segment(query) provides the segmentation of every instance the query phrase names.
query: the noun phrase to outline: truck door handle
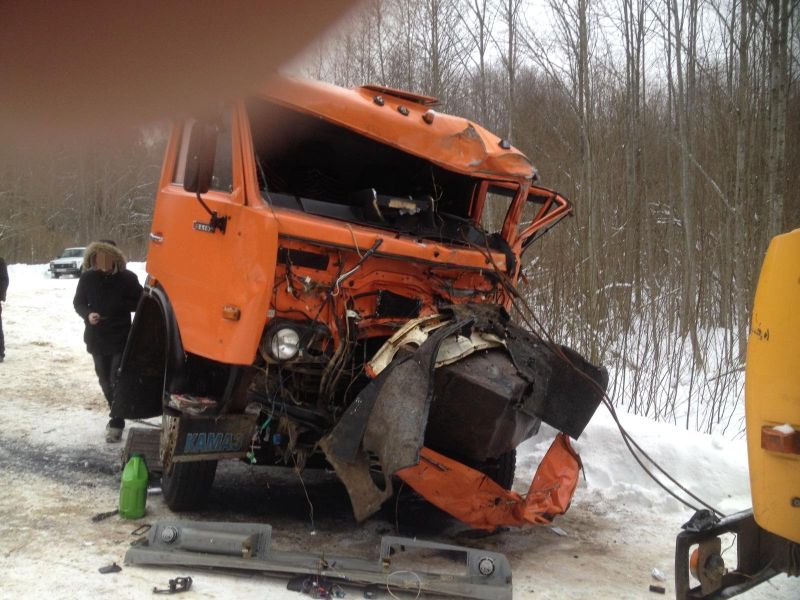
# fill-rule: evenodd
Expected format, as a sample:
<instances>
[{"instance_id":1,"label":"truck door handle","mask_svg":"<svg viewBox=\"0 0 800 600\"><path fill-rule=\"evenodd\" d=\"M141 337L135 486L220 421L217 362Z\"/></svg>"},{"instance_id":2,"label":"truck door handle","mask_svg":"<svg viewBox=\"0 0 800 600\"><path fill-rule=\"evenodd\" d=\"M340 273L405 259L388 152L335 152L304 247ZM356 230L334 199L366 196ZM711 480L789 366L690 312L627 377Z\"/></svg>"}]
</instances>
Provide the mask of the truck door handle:
<instances>
[{"instance_id":1,"label":"truck door handle","mask_svg":"<svg viewBox=\"0 0 800 600\"><path fill-rule=\"evenodd\" d=\"M160 244L163 243L164 239L163 235L159 233L150 232L149 237L152 242Z\"/></svg>"}]
</instances>

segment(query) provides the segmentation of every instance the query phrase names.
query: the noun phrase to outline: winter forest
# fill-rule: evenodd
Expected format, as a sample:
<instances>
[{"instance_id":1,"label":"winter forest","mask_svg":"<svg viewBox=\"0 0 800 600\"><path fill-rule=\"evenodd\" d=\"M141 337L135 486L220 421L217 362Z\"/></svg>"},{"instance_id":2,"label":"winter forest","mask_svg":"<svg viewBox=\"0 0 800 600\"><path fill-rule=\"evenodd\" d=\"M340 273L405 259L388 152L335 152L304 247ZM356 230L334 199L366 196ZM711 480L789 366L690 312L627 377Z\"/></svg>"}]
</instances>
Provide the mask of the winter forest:
<instances>
[{"instance_id":1,"label":"winter forest","mask_svg":"<svg viewBox=\"0 0 800 600\"><path fill-rule=\"evenodd\" d=\"M441 111L468 117L511 141L535 162L542 185L559 190L575 204L575 214L539 241L525 256L523 291L551 336L607 366L612 374L609 395L630 411L705 432L742 430L743 367L750 307L763 254L772 236L800 226L800 0L370 0L362 4L290 69L295 73L345 86L374 83L439 97ZM0 150L0 254L10 263L44 263L65 246L78 246L100 237L113 237L133 260L144 260L154 195L166 137L165 124L51 145L46 151L4 146Z\"/></svg>"}]
</instances>

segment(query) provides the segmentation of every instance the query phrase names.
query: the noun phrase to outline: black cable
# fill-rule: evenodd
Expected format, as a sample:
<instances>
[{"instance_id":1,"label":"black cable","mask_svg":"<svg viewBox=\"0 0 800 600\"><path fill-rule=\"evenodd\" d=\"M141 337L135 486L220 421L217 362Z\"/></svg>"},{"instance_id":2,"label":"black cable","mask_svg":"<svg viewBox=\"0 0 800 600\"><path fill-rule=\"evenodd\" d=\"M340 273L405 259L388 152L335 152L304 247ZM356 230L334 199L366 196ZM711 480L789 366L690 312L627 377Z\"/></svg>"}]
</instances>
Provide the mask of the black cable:
<instances>
[{"instance_id":1,"label":"black cable","mask_svg":"<svg viewBox=\"0 0 800 600\"><path fill-rule=\"evenodd\" d=\"M510 280L508 276L499 269L493 258L489 249L473 246L483 253L485 249L485 255L506 291L511 295L512 303L532 333L535 329L520 309L516 301L520 302L534 321L537 327L544 336L536 334L546 342L552 351L574 371L602 394L603 402L613 418L630 453L645 473L666 492L681 503L697 512L698 508L679 496L662 482L651 470L647 468L633 449L633 447L672 483L687 495L722 518L727 516L694 494L681 484L653 459L633 438L622 425L611 400L604 389L592 378L577 368L554 341L552 337Z\"/></svg>"},{"instance_id":2,"label":"black cable","mask_svg":"<svg viewBox=\"0 0 800 600\"><path fill-rule=\"evenodd\" d=\"M578 369L561 350L535 315L532 310L513 287L509 291L515 299L520 300L535 322L540 330L545 334L546 340L551 349L559 358L565 362L581 377L588 382L597 390L602 393L603 402L614 420L630 453L645 472L649 476L661 487L684 505L694 510L698 509L680 497L667 487L644 465L633 449L634 448L673 484L690 497L713 512L724 518L726 515L712 506L690 491L680 483L662 467L645 451L641 447L627 431L621 423L611 400L605 391L590 377ZM532 329L530 322L525 320L528 327ZM519 312L519 307L514 302L515 307Z\"/></svg>"}]
</instances>

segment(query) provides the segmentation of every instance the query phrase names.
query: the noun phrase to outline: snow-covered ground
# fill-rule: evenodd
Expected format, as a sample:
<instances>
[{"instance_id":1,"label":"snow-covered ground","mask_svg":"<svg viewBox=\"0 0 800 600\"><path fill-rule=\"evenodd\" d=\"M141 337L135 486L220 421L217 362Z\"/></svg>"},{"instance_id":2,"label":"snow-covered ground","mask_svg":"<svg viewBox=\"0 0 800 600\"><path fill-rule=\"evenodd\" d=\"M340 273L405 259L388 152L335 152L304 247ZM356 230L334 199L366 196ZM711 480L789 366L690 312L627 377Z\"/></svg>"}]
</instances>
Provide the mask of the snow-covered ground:
<instances>
[{"instance_id":1,"label":"snow-covered ground","mask_svg":"<svg viewBox=\"0 0 800 600\"><path fill-rule=\"evenodd\" d=\"M302 598L298 593L285 590L286 579L229 575L199 570L123 566L121 573L101 575L97 568L115 562L121 565L136 526L172 515L158 495L149 496L147 517L134 523L115 516L93 524L91 516L117 507L120 446L103 442L107 410L82 340L83 325L71 303L77 279L50 280L45 265L11 265L9 296L2 313L6 337L6 361L0 365L0 467L3 485L0 501L0 597L113 598L150 598L153 586L165 587L170 578L190 574L195 582L187 598ZM577 444L586 469L569 512L556 521L557 529L542 527L478 535L401 494L400 500L360 526L354 523L345 490L331 474L304 472L302 481L290 472L247 467L236 462L221 465L208 508L193 518L266 522L274 525L274 543L279 549L376 558L380 535L396 533L447 543L475 546L505 553L513 566L514 598L650 598L651 570L656 567L666 575L667 595L673 594L673 539L692 512L664 494L640 469L628 453L606 409L602 406ZM750 506L745 441L695 433L625 414L621 420L643 448L698 495L727 514ZM539 436L519 448L516 487L524 492L553 434L544 427ZM741 597L746 598L800 598L800 580L781 576ZM144 264L136 263L129 266L144 280ZM351 589L346 597L361 598L360 592Z\"/></svg>"}]
</instances>

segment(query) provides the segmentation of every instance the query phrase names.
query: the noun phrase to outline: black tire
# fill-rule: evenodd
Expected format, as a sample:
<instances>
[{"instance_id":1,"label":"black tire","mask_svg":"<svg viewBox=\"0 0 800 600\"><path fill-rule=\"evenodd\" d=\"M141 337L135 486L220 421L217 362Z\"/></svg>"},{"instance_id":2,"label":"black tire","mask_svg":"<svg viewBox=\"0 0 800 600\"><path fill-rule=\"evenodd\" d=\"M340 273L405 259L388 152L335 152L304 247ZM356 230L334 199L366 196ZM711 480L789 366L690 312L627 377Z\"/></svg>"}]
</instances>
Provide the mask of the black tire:
<instances>
[{"instance_id":1,"label":"black tire","mask_svg":"<svg viewBox=\"0 0 800 600\"><path fill-rule=\"evenodd\" d=\"M174 463L169 473L165 471L162 475L162 493L165 501L171 510L178 512L196 510L203 505L213 484L217 466L217 460L199 461Z\"/></svg>"},{"instance_id":2,"label":"black tire","mask_svg":"<svg viewBox=\"0 0 800 600\"><path fill-rule=\"evenodd\" d=\"M55 273L52 273L52 277L53 279L57 279L59 278L59 274Z\"/></svg>"},{"instance_id":3,"label":"black tire","mask_svg":"<svg viewBox=\"0 0 800 600\"><path fill-rule=\"evenodd\" d=\"M485 474L505 489L510 490L513 485L515 475L516 457L516 450L512 450L503 454L496 459L488 461L478 467L478 470Z\"/></svg>"}]
</instances>

